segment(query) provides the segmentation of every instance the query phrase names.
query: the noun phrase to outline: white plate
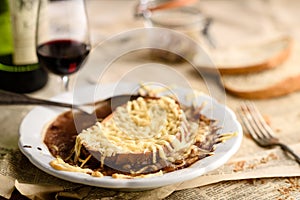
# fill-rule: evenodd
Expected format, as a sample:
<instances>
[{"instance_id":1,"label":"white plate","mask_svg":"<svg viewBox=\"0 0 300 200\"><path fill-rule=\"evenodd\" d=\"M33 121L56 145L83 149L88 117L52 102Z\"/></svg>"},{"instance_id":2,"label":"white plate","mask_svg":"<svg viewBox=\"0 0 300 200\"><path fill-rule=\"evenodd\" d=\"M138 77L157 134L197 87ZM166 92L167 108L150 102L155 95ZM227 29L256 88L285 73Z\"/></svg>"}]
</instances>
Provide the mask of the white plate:
<instances>
[{"instance_id":1,"label":"white plate","mask_svg":"<svg viewBox=\"0 0 300 200\"><path fill-rule=\"evenodd\" d=\"M238 132L237 136L232 138L224 143L218 144L214 155L203 159L195 163L190 167L165 174L161 176L147 178L125 179L117 179L107 176L100 178L81 173L59 171L52 168L48 163L54 159L43 142L43 133L44 127L60 113L66 110L58 108L38 106L28 113L22 122L20 128L19 148L29 159L34 165L47 173L62 179L78 183L101 187L134 190L138 190L149 189L168 185L192 179L217 168L226 163L231 156L237 151L241 143L242 137L242 129L234 113L227 107L219 103L207 95L200 95L195 100L199 105L204 101L208 102L203 112L206 116L214 118L219 121L219 125L223 127L219 133L228 132ZM56 100L66 102L86 102L92 99L102 99L117 94L115 93L124 94L130 92L138 88L138 84L123 84L121 85L112 84L108 85L102 85L97 87L93 86L76 89L73 96L69 93L65 93L54 98ZM187 104L189 103L185 97L191 95L191 90L176 88L173 90L183 103ZM118 88L117 93L115 88Z\"/></svg>"}]
</instances>

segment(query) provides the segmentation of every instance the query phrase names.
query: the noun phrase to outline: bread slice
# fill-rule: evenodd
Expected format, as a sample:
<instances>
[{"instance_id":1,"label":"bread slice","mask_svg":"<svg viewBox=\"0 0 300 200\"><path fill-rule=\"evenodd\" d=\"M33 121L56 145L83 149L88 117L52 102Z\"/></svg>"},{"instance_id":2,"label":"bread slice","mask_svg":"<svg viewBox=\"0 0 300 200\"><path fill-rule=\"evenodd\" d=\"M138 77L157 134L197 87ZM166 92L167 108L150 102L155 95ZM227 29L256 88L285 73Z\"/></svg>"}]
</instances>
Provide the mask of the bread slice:
<instances>
[{"instance_id":1,"label":"bread slice","mask_svg":"<svg viewBox=\"0 0 300 200\"><path fill-rule=\"evenodd\" d=\"M129 101L126 105L118 107L113 114L102 122L95 125L88 129L81 132L77 137L76 144L82 144L90 153L95 158L103 165L105 165L115 170L127 173L145 173L154 172L159 170L178 160L183 160L191 151L195 142L202 142L203 137L198 134L199 127L196 122L188 122L185 115L178 102L172 98L164 96L159 98L149 98L139 97L137 100Z\"/></svg>"},{"instance_id":2,"label":"bread slice","mask_svg":"<svg viewBox=\"0 0 300 200\"><path fill-rule=\"evenodd\" d=\"M208 53L210 57L211 62L206 59L200 57L194 59L197 66L201 68L202 70L211 71L218 69L221 74L241 74L257 72L276 67L283 63L289 56L291 51L292 41L291 37L281 37L263 43L258 45L249 46L243 46L224 49L215 49Z\"/></svg>"},{"instance_id":3,"label":"bread slice","mask_svg":"<svg viewBox=\"0 0 300 200\"><path fill-rule=\"evenodd\" d=\"M232 94L243 98L254 99L263 99L285 95L295 91L300 90L300 69L299 65L300 61L300 44L295 43L292 48L292 52L290 58L284 63L281 66L260 72L247 74L243 75L222 75L222 81L224 86L227 91Z\"/></svg>"}]
</instances>

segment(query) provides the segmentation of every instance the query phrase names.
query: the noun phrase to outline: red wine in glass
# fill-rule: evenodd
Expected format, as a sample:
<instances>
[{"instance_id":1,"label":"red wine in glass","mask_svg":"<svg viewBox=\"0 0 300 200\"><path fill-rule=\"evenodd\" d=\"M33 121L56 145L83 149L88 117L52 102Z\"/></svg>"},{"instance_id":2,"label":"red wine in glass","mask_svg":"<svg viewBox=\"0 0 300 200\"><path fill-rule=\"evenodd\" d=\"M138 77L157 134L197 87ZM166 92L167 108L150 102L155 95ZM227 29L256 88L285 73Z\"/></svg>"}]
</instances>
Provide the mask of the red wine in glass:
<instances>
[{"instance_id":1,"label":"red wine in glass","mask_svg":"<svg viewBox=\"0 0 300 200\"><path fill-rule=\"evenodd\" d=\"M51 72L58 75L68 75L77 72L84 63L90 51L90 46L84 43L78 41L67 39L62 39L60 40L55 40L44 43L37 46L37 55L41 66L45 68Z\"/></svg>"},{"instance_id":2,"label":"red wine in glass","mask_svg":"<svg viewBox=\"0 0 300 200\"><path fill-rule=\"evenodd\" d=\"M59 75L61 78L65 91L69 91L69 75L78 71L83 65L90 51L91 45L90 47L89 29L86 8L86 0L61 0L57 1L49 0L42 0L44 1L39 1L37 23L36 48L37 57L41 66L54 74Z\"/></svg>"}]
</instances>

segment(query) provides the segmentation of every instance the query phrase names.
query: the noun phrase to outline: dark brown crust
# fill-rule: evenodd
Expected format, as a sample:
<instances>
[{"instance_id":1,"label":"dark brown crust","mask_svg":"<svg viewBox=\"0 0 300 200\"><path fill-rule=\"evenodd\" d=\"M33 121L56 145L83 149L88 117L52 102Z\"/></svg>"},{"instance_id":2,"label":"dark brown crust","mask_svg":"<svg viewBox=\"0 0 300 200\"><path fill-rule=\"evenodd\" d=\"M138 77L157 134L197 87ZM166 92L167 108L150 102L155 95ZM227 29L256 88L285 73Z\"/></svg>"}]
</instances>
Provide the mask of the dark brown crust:
<instances>
[{"instance_id":1,"label":"dark brown crust","mask_svg":"<svg viewBox=\"0 0 300 200\"><path fill-rule=\"evenodd\" d=\"M280 52L272 57L269 58L263 62L258 64L241 66L234 66L228 67L230 66L225 66L219 65L221 66L216 66L216 69L211 69L211 67L200 67L202 71L203 70L209 72L216 72L217 69L222 75L243 74L249 73L258 72L276 67L281 65L289 56L291 52L292 48L293 42L291 38L283 38L288 41L288 44L285 49Z\"/></svg>"},{"instance_id":2,"label":"dark brown crust","mask_svg":"<svg viewBox=\"0 0 300 200\"><path fill-rule=\"evenodd\" d=\"M258 90L246 91L236 90L225 85L224 83L225 90L229 93L242 98L253 99L266 99L270 98L277 97L289 94L293 92L298 91L300 90L300 74L296 76L290 77L278 82L272 86Z\"/></svg>"}]
</instances>

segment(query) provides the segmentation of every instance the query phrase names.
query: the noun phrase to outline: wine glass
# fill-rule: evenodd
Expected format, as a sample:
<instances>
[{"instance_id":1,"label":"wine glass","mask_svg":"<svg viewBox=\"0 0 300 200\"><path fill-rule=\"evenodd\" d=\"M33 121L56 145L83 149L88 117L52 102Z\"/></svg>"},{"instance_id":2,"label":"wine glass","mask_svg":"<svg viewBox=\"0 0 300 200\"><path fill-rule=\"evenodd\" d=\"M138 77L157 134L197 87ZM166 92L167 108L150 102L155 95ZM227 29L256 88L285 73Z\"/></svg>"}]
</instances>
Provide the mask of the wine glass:
<instances>
[{"instance_id":1,"label":"wine glass","mask_svg":"<svg viewBox=\"0 0 300 200\"><path fill-rule=\"evenodd\" d=\"M88 23L85 4L85 0L40 0L38 12L36 42L36 50L40 65L52 73L61 76L64 88L67 92L69 88L69 75L78 71L84 63L90 51L91 46L90 44Z\"/></svg>"}]
</instances>

